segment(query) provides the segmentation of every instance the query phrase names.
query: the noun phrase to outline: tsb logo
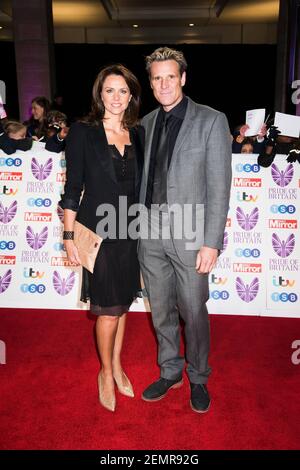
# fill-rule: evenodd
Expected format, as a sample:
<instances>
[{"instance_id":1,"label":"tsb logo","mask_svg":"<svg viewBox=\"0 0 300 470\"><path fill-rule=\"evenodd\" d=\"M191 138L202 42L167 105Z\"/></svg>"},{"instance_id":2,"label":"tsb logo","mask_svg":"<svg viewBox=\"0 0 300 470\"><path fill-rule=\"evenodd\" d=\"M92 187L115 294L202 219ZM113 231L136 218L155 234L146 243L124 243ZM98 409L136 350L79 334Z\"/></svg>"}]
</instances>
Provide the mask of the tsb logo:
<instances>
[{"instance_id":1,"label":"tsb logo","mask_svg":"<svg viewBox=\"0 0 300 470\"><path fill-rule=\"evenodd\" d=\"M0 250L13 250L16 246L15 242L13 241L6 241L2 240L1 242L0 240Z\"/></svg>"},{"instance_id":2,"label":"tsb logo","mask_svg":"<svg viewBox=\"0 0 300 470\"><path fill-rule=\"evenodd\" d=\"M227 300L229 297L229 292L225 290L221 291L215 290L210 293L210 297L214 299L215 300Z\"/></svg>"},{"instance_id":3,"label":"tsb logo","mask_svg":"<svg viewBox=\"0 0 300 470\"><path fill-rule=\"evenodd\" d=\"M290 214L294 214L296 211L296 207L293 205L272 205L270 209L272 213L276 214L278 213L283 214L287 213Z\"/></svg>"},{"instance_id":4,"label":"tsb logo","mask_svg":"<svg viewBox=\"0 0 300 470\"><path fill-rule=\"evenodd\" d=\"M10 167L14 166L17 167L21 166L22 162L23 161L19 158L2 158L4 157L0 158L0 166L6 166Z\"/></svg>"},{"instance_id":5,"label":"tsb logo","mask_svg":"<svg viewBox=\"0 0 300 470\"><path fill-rule=\"evenodd\" d=\"M44 199L40 198L29 198L27 201L27 205L31 207L50 207L52 203L51 199L47 198Z\"/></svg>"},{"instance_id":6,"label":"tsb logo","mask_svg":"<svg viewBox=\"0 0 300 470\"><path fill-rule=\"evenodd\" d=\"M22 284L21 287L21 291L24 293L37 293L41 294L45 292L46 288L45 285L41 284L38 285L34 284Z\"/></svg>"},{"instance_id":7,"label":"tsb logo","mask_svg":"<svg viewBox=\"0 0 300 470\"><path fill-rule=\"evenodd\" d=\"M244 164L240 163L235 166L235 170L240 173L242 172L249 173L257 173L260 171L260 167L257 163L251 164L248 163Z\"/></svg>"},{"instance_id":8,"label":"tsb logo","mask_svg":"<svg viewBox=\"0 0 300 470\"><path fill-rule=\"evenodd\" d=\"M271 299L275 302L291 302L293 303L297 301L298 299L298 297L296 293L288 293L284 292L280 294L278 292L274 292L273 294L272 292Z\"/></svg>"},{"instance_id":9,"label":"tsb logo","mask_svg":"<svg viewBox=\"0 0 300 470\"><path fill-rule=\"evenodd\" d=\"M260 250L256 248L251 249L249 248L241 249L243 248L237 248L235 251L235 255L238 257L242 257L249 258L251 257L256 258L260 257Z\"/></svg>"},{"instance_id":10,"label":"tsb logo","mask_svg":"<svg viewBox=\"0 0 300 470\"><path fill-rule=\"evenodd\" d=\"M57 251L66 251L63 243L57 242L54 245L54 250Z\"/></svg>"}]
</instances>

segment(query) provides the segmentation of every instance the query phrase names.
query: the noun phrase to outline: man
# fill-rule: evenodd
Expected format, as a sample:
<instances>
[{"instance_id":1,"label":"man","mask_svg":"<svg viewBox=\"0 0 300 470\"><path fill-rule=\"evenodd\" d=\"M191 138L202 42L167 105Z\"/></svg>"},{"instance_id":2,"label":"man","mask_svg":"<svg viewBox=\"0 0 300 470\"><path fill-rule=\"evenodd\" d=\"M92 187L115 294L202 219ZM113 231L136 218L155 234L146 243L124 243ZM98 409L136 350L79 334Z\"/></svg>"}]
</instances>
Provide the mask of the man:
<instances>
[{"instance_id":1,"label":"man","mask_svg":"<svg viewBox=\"0 0 300 470\"><path fill-rule=\"evenodd\" d=\"M185 325L187 373L190 381L191 395L190 403L193 410L199 413L206 412L211 404L206 384L210 371L208 363L209 345L209 323L206 302L209 298L208 275L215 265L219 251L223 245L223 234L227 216L231 182L231 137L225 115L206 106L197 104L183 94L182 88L186 80L186 60L181 52L163 46L146 58L146 66L155 98L161 106L142 119L146 137L144 170L141 187L140 199L142 210L142 220L149 220L149 236L145 235L143 223L139 251L139 256L143 277L151 306L152 318L158 341L158 361L160 368L160 378L149 386L143 393L142 398L147 401L155 401L163 398L170 389L181 387L183 379L184 358L180 356L180 332L179 313ZM196 225L195 237L191 243L191 230ZM178 235L178 221L181 222L181 235Z\"/></svg>"}]
</instances>

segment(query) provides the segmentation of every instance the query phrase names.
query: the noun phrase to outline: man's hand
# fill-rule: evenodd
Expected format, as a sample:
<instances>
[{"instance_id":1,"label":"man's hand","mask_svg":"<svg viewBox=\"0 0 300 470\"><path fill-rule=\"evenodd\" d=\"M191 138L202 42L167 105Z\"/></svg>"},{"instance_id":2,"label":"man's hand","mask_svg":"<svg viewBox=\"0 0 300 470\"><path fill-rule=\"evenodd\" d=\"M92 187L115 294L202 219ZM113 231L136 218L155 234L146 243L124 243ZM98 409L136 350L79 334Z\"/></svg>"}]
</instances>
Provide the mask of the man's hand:
<instances>
[{"instance_id":1,"label":"man's hand","mask_svg":"<svg viewBox=\"0 0 300 470\"><path fill-rule=\"evenodd\" d=\"M69 127L63 126L62 126L61 130L58 135L60 139L65 139L69 131Z\"/></svg>"},{"instance_id":2,"label":"man's hand","mask_svg":"<svg viewBox=\"0 0 300 470\"><path fill-rule=\"evenodd\" d=\"M211 272L215 265L217 260L218 254L218 249L203 246L199 251L197 255L195 270L200 274L203 274Z\"/></svg>"}]
</instances>

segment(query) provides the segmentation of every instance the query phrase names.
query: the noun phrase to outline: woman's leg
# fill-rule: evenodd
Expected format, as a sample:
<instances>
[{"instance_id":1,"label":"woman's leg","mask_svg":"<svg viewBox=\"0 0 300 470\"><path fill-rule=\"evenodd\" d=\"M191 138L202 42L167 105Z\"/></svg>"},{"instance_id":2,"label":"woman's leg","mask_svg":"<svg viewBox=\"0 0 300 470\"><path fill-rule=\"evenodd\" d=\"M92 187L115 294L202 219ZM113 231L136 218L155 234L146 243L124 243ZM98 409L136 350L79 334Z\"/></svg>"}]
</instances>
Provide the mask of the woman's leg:
<instances>
[{"instance_id":1,"label":"woman's leg","mask_svg":"<svg viewBox=\"0 0 300 470\"><path fill-rule=\"evenodd\" d=\"M121 377L122 372L121 359L121 354L124 336L126 323L127 314L125 312L120 318L119 316L119 321L115 338L114 346L113 351L112 362L113 372L115 376L117 376Z\"/></svg>"},{"instance_id":2,"label":"woman's leg","mask_svg":"<svg viewBox=\"0 0 300 470\"><path fill-rule=\"evenodd\" d=\"M98 350L101 360L101 372L102 394L103 402L107 403L111 403L115 400L114 389L113 367L112 365L115 340L117 334L119 319L119 317L101 315L97 318L96 327L96 334Z\"/></svg>"},{"instance_id":3,"label":"woman's leg","mask_svg":"<svg viewBox=\"0 0 300 470\"><path fill-rule=\"evenodd\" d=\"M113 376L117 384L119 391L123 394L130 397L134 397L134 392L130 381L124 372L122 368L121 361L121 354L124 336L126 323L127 314L125 313L120 317L115 340L112 362L113 370Z\"/></svg>"}]
</instances>

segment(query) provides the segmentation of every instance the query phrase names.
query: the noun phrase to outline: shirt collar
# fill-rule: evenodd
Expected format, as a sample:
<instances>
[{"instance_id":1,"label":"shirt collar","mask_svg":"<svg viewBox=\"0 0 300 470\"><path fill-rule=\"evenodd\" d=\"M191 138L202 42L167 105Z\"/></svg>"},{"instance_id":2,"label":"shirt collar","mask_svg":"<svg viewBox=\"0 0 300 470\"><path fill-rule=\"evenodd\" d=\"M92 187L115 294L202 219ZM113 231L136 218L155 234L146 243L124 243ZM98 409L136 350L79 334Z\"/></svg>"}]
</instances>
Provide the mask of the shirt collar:
<instances>
[{"instance_id":1,"label":"shirt collar","mask_svg":"<svg viewBox=\"0 0 300 470\"><path fill-rule=\"evenodd\" d=\"M161 106L160 112L161 110L161 112L162 117L165 113L168 116L173 116L179 119L183 120L185 116L187 105L188 101L186 96L184 94L183 97L181 101L173 108L168 112L165 112Z\"/></svg>"}]
</instances>

